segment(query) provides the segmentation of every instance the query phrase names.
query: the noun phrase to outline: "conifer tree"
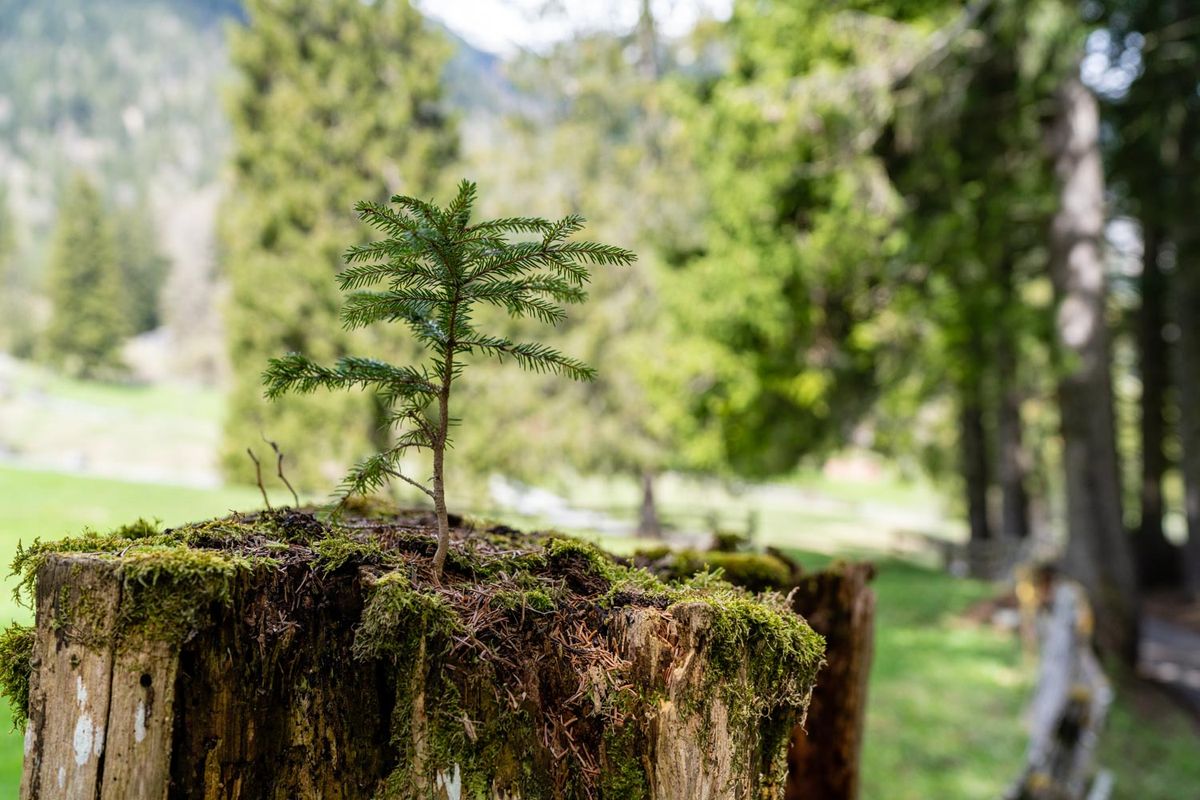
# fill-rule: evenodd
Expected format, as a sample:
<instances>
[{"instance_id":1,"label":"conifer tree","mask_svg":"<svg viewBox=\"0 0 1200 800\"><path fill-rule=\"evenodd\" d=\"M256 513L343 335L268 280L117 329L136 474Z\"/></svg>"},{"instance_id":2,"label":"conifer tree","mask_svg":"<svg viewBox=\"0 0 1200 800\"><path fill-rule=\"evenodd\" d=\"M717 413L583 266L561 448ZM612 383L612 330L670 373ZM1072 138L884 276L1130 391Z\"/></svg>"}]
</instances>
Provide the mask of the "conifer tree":
<instances>
[{"instance_id":1,"label":"conifer tree","mask_svg":"<svg viewBox=\"0 0 1200 800\"><path fill-rule=\"evenodd\" d=\"M252 0L246 3L247 25L231 32L231 58L241 77L230 106L234 137L233 188L221 211L222 266L231 283L231 302L225 314L233 381L223 447L224 468L234 479L251 480L252 466L244 451L264 434L288 450L291 480L308 489L323 485L376 446L381 410L367 398L354 396L290 397L269 405L261 396L259 376L266 358L291 349L318 360L335 360L373 336L337 331L339 299L332 277L341 267L339 255L349 243L366 241L367 231L345 212L359 199L383 200L396 190L427 197L456 151L455 129L441 109L439 82L448 50L407 0L327 0Z\"/></svg>"},{"instance_id":2,"label":"conifer tree","mask_svg":"<svg viewBox=\"0 0 1200 800\"><path fill-rule=\"evenodd\" d=\"M566 318L562 304L583 302L591 265L627 265L636 258L630 251L604 244L568 239L583 227L583 219L573 214L555 222L537 218L505 218L469 224L476 195L476 184L463 180L455 199L444 208L407 196L392 196L390 206L364 201L356 206L361 219L388 238L350 248L345 257L350 266L337 276L338 286L348 294L341 315L346 329L358 329L382 322L404 322L431 358L415 366L396 366L374 359L345 355L332 367L323 366L298 353L271 359L264 375L267 397L274 400L289 392L310 393L320 389L373 389L388 412L385 420L400 431L387 448L353 466L340 488L342 496L376 490L392 478L408 482L429 496L434 503L438 522L438 545L433 565L439 576L448 550L449 535L445 497L444 460L454 420L449 412L454 382L463 372L465 356L486 356L502 361L509 358L528 371L559 374L578 380L593 380L594 368L544 345L484 334L473 323L477 305L502 307L510 316L555 324ZM405 475L401 469L404 456L412 449L432 451L433 470L431 486ZM509 234L533 235L533 240L509 242Z\"/></svg>"},{"instance_id":3,"label":"conifer tree","mask_svg":"<svg viewBox=\"0 0 1200 800\"><path fill-rule=\"evenodd\" d=\"M81 174L72 181L61 202L48 273L48 293L52 306L52 316L43 341L46 359L73 375L92 378L111 375L120 370L120 348L130 329L124 311L121 276L112 221L107 217L99 191Z\"/></svg>"},{"instance_id":4,"label":"conifer tree","mask_svg":"<svg viewBox=\"0 0 1200 800\"><path fill-rule=\"evenodd\" d=\"M151 209L144 200L137 205L120 213L116 221L120 244L119 259L130 325L134 334L152 330L160 325L159 298L171 263L163 254L157 238L155 218Z\"/></svg>"}]
</instances>

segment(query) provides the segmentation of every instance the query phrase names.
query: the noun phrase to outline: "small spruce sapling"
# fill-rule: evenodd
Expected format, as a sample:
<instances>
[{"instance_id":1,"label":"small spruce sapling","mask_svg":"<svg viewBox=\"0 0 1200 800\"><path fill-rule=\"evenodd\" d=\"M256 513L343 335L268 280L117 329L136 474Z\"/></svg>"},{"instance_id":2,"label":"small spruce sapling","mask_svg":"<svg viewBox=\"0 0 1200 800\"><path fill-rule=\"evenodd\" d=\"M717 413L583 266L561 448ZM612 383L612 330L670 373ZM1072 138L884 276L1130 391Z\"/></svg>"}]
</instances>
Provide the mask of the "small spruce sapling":
<instances>
[{"instance_id":1,"label":"small spruce sapling","mask_svg":"<svg viewBox=\"0 0 1200 800\"><path fill-rule=\"evenodd\" d=\"M556 221L519 217L469 223L476 194L475 183L462 181L455 199L444 208L408 196L392 196L390 205L362 201L356 208L362 221L386 234L384 239L347 250L348 267L337 276L339 287L348 294L341 315L346 328L355 329L382 322L405 322L431 357L415 366L397 366L369 358L343 356L332 368L320 365L297 353L271 359L264 375L267 398L274 399L288 392L310 393L320 389L374 389L388 410L387 423L398 431L391 447L354 465L338 490L341 498L377 490L392 478L411 484L432 498L437 517L438 542L433 564L436 577L441 574L449 543L444 474L445 452L450 442L452 386L464 369L464 357L475 355L512 359L522 368L537 372L555 372L577 380L593 380L595 369L546 346L483 334L475 329L471 316L480 303L504 308L512 317L531 317L553 325L566 318L562 304L583 302L592 265L629 265L637 256L617 246L569 239L584 226L582 217L572 215ZM427 485L400 472L403 456L412 449L432 451L432 485ZM510 235L526 236L530 240L508 241Z\"/></svg>"}]
</instances>

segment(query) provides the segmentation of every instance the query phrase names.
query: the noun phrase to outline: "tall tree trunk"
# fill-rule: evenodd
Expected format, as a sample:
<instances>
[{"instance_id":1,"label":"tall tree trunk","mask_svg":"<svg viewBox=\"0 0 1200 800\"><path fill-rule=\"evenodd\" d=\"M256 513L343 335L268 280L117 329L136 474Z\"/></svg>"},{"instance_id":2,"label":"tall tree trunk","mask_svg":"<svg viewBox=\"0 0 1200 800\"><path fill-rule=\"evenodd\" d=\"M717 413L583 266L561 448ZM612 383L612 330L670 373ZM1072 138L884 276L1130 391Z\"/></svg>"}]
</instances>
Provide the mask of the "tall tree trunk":
<instances>
[{"instance_id":1,"label":"tall tree trunk","mask_svg":"<svg viewBox=\"0 0 1200 800\"><path fill-rule=\"evenodd\" d=\"M1027 471L1023 441L1023 425L1021 417L1021 391L1017 373L1017 356L1016 325L1008 323L997 332L998 342L995 357L999 397L998 401L996 439L997 459L997 475L1002 497L1001 518L1001 534L1011 539L1025 539L1030 532L1029 501L1026 485ZM1001 266L1001 283L1006 309L1011 308L1016 301L1013 295L1012 261L1007 258Z\"/></svg>"},{"instance_id":2,"label":"tall tree trunk","mask_svg":"<svg viewBox=\"0 0 1200 800\"><path fill-rule=\"evenodd\" d=\"M1187 540L1184 547L1184 572L1188 589L1200 598L1200 239L1189 242L1181 240L1172 289L1176 304L1175 309L1179 335L1176 345L1176 380L1179 409L1179 434L1182 446L1180 462L1184 486L1184 500L1187 525ZM1185 249L1185 245L1191 245L1199 249Z\"/></svg>"},{"instance_id":3,"label":"tall tree trunk","mask_svg":"<svg viewBox=\"0 0 1200 800\"><path fill-rule=\"evenodd\" d=\"M1123 526L1122 497L1116 442L1109 334L1105 317L1108 290L1102 251L1104 182L1099 144L1099 114L1096 99L1074 73L1061 86L1051 145L1060 187L1060 206L1053 221L1051 271L1057 297L1056 335L1063 360L1058 387L1063 447L1068 531L1065 568L1086 587L1096 611L1097 641L1107 650L1131 661L1136 654L1137 585L1130 541Z\"/></svg>"},{"instance_id":4,"label":"tall tree trunk","mask_svg":"<svg viewBox=\"0 0 1200 800\"><path fill-rule=\"evenodd\" d=\"M658 516L654 490L654 474L649 470L644 470L641 475L642 489L642 501L640 511L638 528L637 532L639 536L654 538L661 538L662 534L661 524Z\"/></svg>"},{"instance_id":5,"label":"tall tree trunk","mask_svg":"<svg viewBox=\"0 0 1200 800\"><path fill-rule=\"evenodd\" d=\"M985 430L979 384L973 379L962 391L960 417L961 470L964 482L970 537L972 543L987 541L993 537L989 520L987 494L990 481Z\"/></svg>"},{"instance_id":6,"label":"tall tree trunk","mask_svg":"<svg viewBox=\"0 0 1200 800\"><path fill-rule=\"evenodd\" d=\"M1165 395L1169 380L1167 343L1163 335L1165 321L1166 280L1158 262L1161 245L1161 232L1152 222L1145 222L1143 230L1143 259L1140 283L1141 306L1137 321L1137 330L1142 391L1140 401L1140 434L1142 450L1139 529L1135 544L1140 577L1144 586L1176 586L1182 577L1177 549L1164 536L1162 483L1167 461L1163 445L1166 425L1164 411Z\"/></svg>"}]
</instances>

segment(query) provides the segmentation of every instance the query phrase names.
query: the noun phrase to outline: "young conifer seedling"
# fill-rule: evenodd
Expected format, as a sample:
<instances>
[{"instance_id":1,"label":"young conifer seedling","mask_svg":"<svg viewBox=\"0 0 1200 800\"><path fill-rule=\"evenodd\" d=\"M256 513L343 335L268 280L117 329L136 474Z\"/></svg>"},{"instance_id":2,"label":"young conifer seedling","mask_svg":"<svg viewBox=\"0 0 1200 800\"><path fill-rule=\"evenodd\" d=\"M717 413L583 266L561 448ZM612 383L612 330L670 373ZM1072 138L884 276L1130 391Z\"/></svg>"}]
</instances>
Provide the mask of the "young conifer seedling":
<instances>
[{"instance_id":1,"label":"young conifer seedling","mask_svg":"<svg viewBox=\"0 0 1200 800\"><path fill-rule=\"evenodd\" d=\"M411 484L432 498L437 517L438 541L433 564L435 575L440 577L449 545L444 468L450 428L458 422L450 414L452 389L469 356L509 358L528 371L558 373L577 380L593 380L594 369L543 344L516 342L476 330L472 314L480 303L504 308L512 317L531 317L553 325L566 318L563 304L583 302L592 265L629 265L636 255L616 246L569 239L584 226L582 217L572 215L555 222L537 218L506 218L470 224L477 186L464 180L455 199L444 208L408 196L392 196L390 205L362 201L356 208L362 221L384 233L385 238L347 250L348 267L337 276L339 287L348 293L342 312L344 326L351 330L378 323L404 322L429 353L428 361L412 366L397 366L369 358L343 357L331 368L294 353L270 360L264 375L267 398L275 399L289 392L310 393L320 389L374 389L388 411L387 422L397 430L391 447L354 465L338 490L342 498L377 490L392 478ZM401 473L402 458L412 449L432 451L433 472L431 486ZM529 238L509 242L511 235Z\"/></svg>"}]
</instances>

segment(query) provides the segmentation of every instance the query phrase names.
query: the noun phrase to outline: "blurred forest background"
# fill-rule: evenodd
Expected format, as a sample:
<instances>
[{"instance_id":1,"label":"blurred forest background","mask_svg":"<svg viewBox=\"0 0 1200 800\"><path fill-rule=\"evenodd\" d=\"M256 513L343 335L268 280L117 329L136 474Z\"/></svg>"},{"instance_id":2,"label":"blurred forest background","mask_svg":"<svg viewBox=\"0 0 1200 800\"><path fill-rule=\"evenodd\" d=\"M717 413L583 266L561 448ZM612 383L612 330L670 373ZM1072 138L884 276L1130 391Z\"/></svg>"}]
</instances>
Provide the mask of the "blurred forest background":
<instances>
[{"instance_id":1,"label":"blurred forest background","mask_svg":"<svg viewBox=\"0 0 1200 800\"><path fill-rule=\"evenodd\" d=\"M462 176L479 181L485 216L584 214L590 237L637 251L635 268L597 272L591 299L546 341L598 367L599 381L582 386L485 364L472 369L459 400L452 508L589 532L617 550L647 538L734 528L820 564L832 554L882 558L880 637L867 748L867 798L995 798L1021 765L1023 706L1033 669L1010 635L963 619L996 585L951 577L933 563L944 552L953 573L994 577L1015 560L1059 555L1096 599L1101 640L1115 663L1130 663L1144 608L1169 607L1176 621L1200 627L1192 597L1200 590L1200 8L1184 0L810 0L612 0L608 14L553 0L516 4L532 29L555 31L498 54L473 45L437 0L0 0L0 555L27 538L156 514L169 522L258 503L247 449L283 448L289 477L308 497L324 498L350 463L380 445L380 410L368 396L262 399L260 376L268 358L296 349L325 362L348 351L403 359L411 344L373 332L342 332L333 278L346 247L367 238L352 203L401 193L445 199ZM1106 745L1120 798L1200 798L1200 743L1195 720L1129 674ZM19 773L19 743L0 752L0 781Z\"/></svg>"}]
</instances>

